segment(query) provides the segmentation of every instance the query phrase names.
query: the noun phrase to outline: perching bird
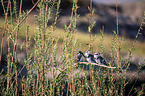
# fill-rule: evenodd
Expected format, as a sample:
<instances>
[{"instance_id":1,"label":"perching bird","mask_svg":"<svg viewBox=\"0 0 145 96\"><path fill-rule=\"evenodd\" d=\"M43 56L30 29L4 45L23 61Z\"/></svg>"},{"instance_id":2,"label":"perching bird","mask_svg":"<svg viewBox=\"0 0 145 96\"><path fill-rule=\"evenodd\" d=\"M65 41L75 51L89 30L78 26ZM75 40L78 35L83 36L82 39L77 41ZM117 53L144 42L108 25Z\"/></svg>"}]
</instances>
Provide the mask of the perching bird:
<instances>
[{"instance_id":1,"label":"perching bird","mask_svg":"<svg viewBox=\"0 0 145 96\"><path fill-rule=\"evenodd\" d=\"M77 56L77 60L78 64L79 62L83 62L83 55L85 57L82 51L79 51Z\"/></svg>"},{"instance_id":2,"label":"perching bird","mask_svg":"<svg viewBox=\"0 0 145 96\"><path fill-rule=\"evenodd\" d=\"M95 58L94 60L94 55L90 54L91 53L88 49L85 53L86 58L89 63L96 63Z\"/></svg>"},{"instance_id":3,"label":"perching bird","mask_svg":"<svg viewBox=\"0 0 145 96\"><path fill-rule=\"evenodd\" d=\"M100 53L95 52L94 54L94 58L96 62L97 63L101 65L105 65L108 66L107 62L105 60L101 55Z\"/></svg>"}]
</instances>

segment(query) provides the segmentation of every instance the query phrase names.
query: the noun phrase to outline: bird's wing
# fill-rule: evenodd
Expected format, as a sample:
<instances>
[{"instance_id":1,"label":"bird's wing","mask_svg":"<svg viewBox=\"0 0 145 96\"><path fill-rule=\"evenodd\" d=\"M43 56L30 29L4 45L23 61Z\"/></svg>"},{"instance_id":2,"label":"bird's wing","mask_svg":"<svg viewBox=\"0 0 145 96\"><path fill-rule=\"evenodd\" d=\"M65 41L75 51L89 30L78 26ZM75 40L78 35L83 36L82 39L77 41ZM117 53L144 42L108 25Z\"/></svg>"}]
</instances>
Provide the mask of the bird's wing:
<instances>
[{"instance_id":1,"label":"bird's wing","mask_svg":"<svg viewBox=\"0 0 145 96\"><path fill-rule=\"evenodd\" d=\"M90 54L91 60L93 63L96 63L96 61L94 57L94 55Z\"/></svg>"},{"instance_id":2,"label":"bird's wing","mask_svg":"<svg viewBox=\"0 0 145 96\"><path fill-rule=\"evenodd\" d=\"M100 56L96 59L100 60L100 63L106 65L108 65L104 58Z\"/></svg>"},{"instance_id":3,"label":"bird's wing","mask_svg":"<svg viewBox=\"0 0 145 96\"><path fill-rule=\"evenodd\" d=\"M80 62L82 57L81 53L80 55L79 53L77 57L77 62Z\"/></svg>"}]
</instances>

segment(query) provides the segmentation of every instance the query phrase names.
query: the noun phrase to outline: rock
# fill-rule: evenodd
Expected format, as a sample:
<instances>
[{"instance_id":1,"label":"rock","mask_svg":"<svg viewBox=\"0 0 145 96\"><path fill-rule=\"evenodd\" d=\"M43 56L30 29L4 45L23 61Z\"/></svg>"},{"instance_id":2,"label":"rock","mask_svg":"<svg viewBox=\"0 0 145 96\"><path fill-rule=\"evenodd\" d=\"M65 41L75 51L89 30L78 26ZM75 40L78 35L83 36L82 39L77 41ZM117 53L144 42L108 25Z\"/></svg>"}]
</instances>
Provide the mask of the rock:
<instances>
[{"instance_id":1,"label":"rock","mask_svg":"<svg viewBox=\"0 0 145 96\"><path fill-rule=\"evenodd\" d=\"M142 20L143 19L145 6L144 7L145 2L135 2L133 3L129 3L120 5L122 6L123 13L124 15L129 17L132 21L138 24L140 24Z\"/></svg>"},{"instance_id":2,"label":"rock","mask_svg":"<svg viewBox=\"0 0 145 96\"><path fill-rule=\"evenodd\" d=\"M118 16L119 30L119 34L122 36L133 39L135 38L141 23L143 17L143 13L145 8L144 6L145 2L135 2L137 3L132 3L122 4L118 5ZM116 5L109 5L97 4L93 4L93 9L95 9L95 13L93 17L92 16L92 21L95 21L96 23L96 24L92 30L92 33L99 33L102 28L103 25L105 29L105 33L108 34L113 33L114 30L115 32L117 27L116 24ZM77 21L77 29L84 32L88 32L88 29L89 23L86 16L89 12L87 6L82 4L83 5L80 5L77 11L77 12L80 16L80 17ZM60 27L64 27L64 24L69 24L69 17L65 17L68 16L70 16L71 12L71 7L69 6L67 7L66 5L66 8L63 8L60 13L60 16L59 21L57 25ZM144 41L145 39L145 32L143 31L139 38L140 38L140 41Z\"/></svg>"}]
</instances>

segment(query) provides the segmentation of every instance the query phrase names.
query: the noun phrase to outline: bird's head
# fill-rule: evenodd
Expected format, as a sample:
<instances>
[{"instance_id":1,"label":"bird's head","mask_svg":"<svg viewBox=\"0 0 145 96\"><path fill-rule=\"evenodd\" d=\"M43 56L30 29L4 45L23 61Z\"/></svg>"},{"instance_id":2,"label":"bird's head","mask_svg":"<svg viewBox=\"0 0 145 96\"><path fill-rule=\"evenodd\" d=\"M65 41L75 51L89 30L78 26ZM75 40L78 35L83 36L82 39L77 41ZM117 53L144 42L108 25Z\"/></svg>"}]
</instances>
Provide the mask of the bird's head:
<instances>
[{"instance_id":1,"label":"bird's head","mask_svg":"<svg viewBox=\"0 0 145 96\"><path fill-rule=\"evenodd\" d=\"M82 51L79 51L78 54L84 56L86 59L86 57Z\"/></svg>"},{"instance_id":2,"label":"bird's head","mask_svg":"<svg viewBox=\"0 0 145 96\"><path fill-rule=\"evenodd\" d=\"M88 57L91 52L92 51L87 50L86 52L85 50L85 56Z\"/></svg>"},{"instance_id":3,"label":"bird's head","mask_svg":"<svg viewBox=\"0 0 145 96\"><path fill-rule=\"evenodd\" d=\"M98 58L99 55L100 57L100 53L96 52L94 54L94 58Z\"/></svg>"},{"instance_id":4,"label":"bird's head","mask_svg":"<svg viewBox=\"0 0 145 96\"><path fill-rule=\"evenodd\" d=\"M81 51L77 52L80 54L83 54L83 52Z\"/></svg>"}]
</instances>

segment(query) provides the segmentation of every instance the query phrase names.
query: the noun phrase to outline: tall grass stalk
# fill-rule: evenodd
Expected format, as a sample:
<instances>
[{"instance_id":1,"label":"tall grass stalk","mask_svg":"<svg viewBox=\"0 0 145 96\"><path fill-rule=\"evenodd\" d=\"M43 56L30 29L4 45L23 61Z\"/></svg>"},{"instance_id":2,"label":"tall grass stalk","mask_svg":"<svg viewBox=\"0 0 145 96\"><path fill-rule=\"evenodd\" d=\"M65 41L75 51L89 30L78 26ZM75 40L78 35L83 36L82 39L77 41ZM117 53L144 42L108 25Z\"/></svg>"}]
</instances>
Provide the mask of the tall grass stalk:
<instances>
[{"instance_id":1,"label":"tall grass stalk","mask_svg":"<svg viewBox=\"0 0 145 96\"><path fill-rule=\"evenodd\" d=\"M0 66L1 64L1 59L3 52L3 46L4 38L6 34L7 23L8 15L9 8L10 0L8 0L8 3L6 8L8 9L6 11L5 9L3 0L1 0L2 5L5 15L5 19L4 28L2 34L1 47L0 60Z\"/></svg>"},{"instance_id":2,"label":"tall grass stalk","mask_svg":"<svg viewBox=\"0 0 145 96\"><path fill-rule=\"evenodd\" d=\"M94 27L96 22L92 20L95 10L92 8L92 0L90 0L90 6L88 6L89 14L87 14L87 16L89 23L88 29L90 42L89 42L88 46L89 44L89 50L92 51L93 51L93 43L92 45L93 41L92 38L93 40L92 36L92 32L91 32L93 27Z\"/></svg>"}]
</instances>

